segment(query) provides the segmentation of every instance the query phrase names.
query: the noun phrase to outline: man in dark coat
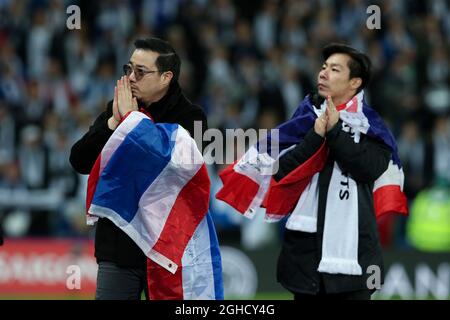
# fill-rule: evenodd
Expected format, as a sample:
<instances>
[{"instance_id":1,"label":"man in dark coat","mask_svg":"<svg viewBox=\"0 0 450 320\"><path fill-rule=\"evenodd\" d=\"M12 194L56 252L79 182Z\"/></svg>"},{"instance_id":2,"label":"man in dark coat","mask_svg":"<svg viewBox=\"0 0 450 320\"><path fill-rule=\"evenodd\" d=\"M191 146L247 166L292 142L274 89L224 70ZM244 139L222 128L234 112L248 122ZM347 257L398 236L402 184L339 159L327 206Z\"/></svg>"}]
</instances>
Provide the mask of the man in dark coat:
<instances>
[{"instance_id":1,"label":"man in dark coat","mask_svg":"<svg viewBox=\"0 0 450 320\"><path fill-rule=\"evenodd\" d=\"M198 106L191 103L184 95L178 83L181 62L179 57L170 44L160 39L152 38L135 41L135 49L129 61L124 67L124 76L118 80L113 101L109 102L106 111L100 114L88 131L71 149L70 162L75 170L82 174L89 174L96 160L107 141L127 113L139 109L150 115L155 122L176 123L182 126L194 137L194 122L201 126L202 132L207 129L207 121L203 110ZM140 299L143 291L147 294L146 256L133 241L130 237L117 227L109 219L101 218L97 223L95 239L95 254L99 267L97 281L96 299ZM139 161L139 159L130 159L130 161Z\"/></svg>"},{"instance_id":2,"label":"man in dark coat","mask_svg":"<svg viewBox=\"0 0 450 320\"><path fill-rule=\"evenodd\" d=\"M280 158L279 170L274 177L278 182L317 152L325 140L330 150L326 164L318 176L317 232L311 233L286 228L281 252L278 262L277 275L278 281L287 289L293 293L296 300L330 297L337 299L369 299L374 290L367 285L368 278L373 267L377 267L382 283L383 271L382 253L378 236L372 192L375 180L387 169L391 155L390 149L381 141L362 134L357 144L353 138L351 132L342 129L343 125L339 117L339 111L346 107L348 102L367 85L370 75L370 61L367 56L350 47L338 44L326 46L323 52L324 62L317 78L317 93L312 96L312 103L318 108L326 98L327 107L325 112L315 120L314 125L295 148ZM318 271L323 249L325 215L330 182L335 163L356 182L358 229L357 259L362 271L361 275L322 272ZM334 210L346 210L334 208Z\"/></svg>"}]
</instances>

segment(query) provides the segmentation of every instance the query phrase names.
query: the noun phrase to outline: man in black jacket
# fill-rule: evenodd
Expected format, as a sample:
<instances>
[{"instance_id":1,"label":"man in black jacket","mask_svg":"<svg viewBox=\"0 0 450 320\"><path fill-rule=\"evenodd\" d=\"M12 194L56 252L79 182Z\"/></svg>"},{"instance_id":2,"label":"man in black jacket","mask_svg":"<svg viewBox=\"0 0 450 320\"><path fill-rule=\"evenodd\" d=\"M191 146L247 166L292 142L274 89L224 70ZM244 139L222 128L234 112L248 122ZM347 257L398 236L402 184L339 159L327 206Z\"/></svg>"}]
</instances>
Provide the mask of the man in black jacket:
<instances>
[{"instance_id":1,"label":"man in black jacket","mask_svg":"<svg viewBox=\"0 0 450 320\"><path fill-rule=\"evenodd\" d=\"M88 131L71 149L70 161L74 169L81 174L89 174L96 160L107 141L119 124L121 119L130 111L137 110L139 105L155 122L176 123L182 126L194 137L194 121L201 122L201 130L207 130L206 116L201 108L191 103L184 95L178 84L178 79L180 71L180 58L170 44L160 39L152 38L135 41L135 49L129 61L124 67L124 75L117 83L115 90L114 100L108 103L107 109L98 117ZM143 290L148 298L147 287L146 264L147 258L131 238L107 219L101 217L97 223L95 239L95 254L99 267L97 281L96 299L140 299ZM139 159L130 159L130 161L139 161Z\"/></svg>"},{"instance_id":2,"label":"man in black jacket","mask_svg":"<svg viewBox=\"0 0 450 320\"><path fill-rule=\"evenodd\" d=\"M278 262L277 275L278 281L287 289L293 293L296 300L323 298L346 299L369 299L374 290L367 285L369 266L378 266L380 271L379 276L383 278L383 265L381 248L378 237L372 192L375 180L387 169L391 154L390 149L382 142L361 133L360 141L356 143L351 133L344 129L339 113L355 95L366 86L370 76L370 61L367 56L348 46L337 44L326 46L323 51L324 63L317 77L317 92L313 97L313 104L318 107L326 99L327 107L325 112L315 120L314 125L295 148L280 158L278 171L274 177L276 181L280 180L316 153L325 140L329 148L329 153L326 164L319 174L317 183L318 187L317 232L313 233L286 229L281 252ZM327 206L327 195L335 163L356 182L357 190L357 261L363 271L361 275L322 272L318 271L323 250L325 213Z\"/></svg>"}]
</instances>

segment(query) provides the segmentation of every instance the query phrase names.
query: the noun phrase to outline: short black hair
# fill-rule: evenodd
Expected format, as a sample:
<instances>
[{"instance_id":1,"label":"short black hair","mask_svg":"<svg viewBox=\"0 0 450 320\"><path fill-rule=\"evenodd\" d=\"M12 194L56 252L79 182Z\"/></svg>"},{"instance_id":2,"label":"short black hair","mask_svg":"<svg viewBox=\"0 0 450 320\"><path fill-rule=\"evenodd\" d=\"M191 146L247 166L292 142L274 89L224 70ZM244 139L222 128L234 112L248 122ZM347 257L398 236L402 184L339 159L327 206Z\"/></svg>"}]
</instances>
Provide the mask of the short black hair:
<instances>
[{"instance_id":1,"label":"short black hair","mask_svg":"<svg viewBox=\"0 0 450 320\"><path fill-rule=\"evenodd\" d=\"M171 81L178 81L179 76L180 72L181 61L178 55L173 48L168 42L158 38L152 37L154 38L140 39L135 40L134 45L136 49L148 50L159 53L159 55L156 60L155 64L159 72L163 72L170 71L173 73L173 77Z\"/></svg>"},{"instance_id":2,"label":"short black hair","mask_svg":"<svg viewBox=\"0 0 450 320\"><path fill-rule=\"evenodd\" d=\"M368 85L371 75L371 62L368 56L365 54L345 44L339 43L331 43L323 48L322 53L325 62L331 54L340 53L349 55L350 59L348 63L348 66L350 70L350 79L353 78L358 77L362 79L362 83L356 92L359 92Z\"/></svg>"}]
</instances>

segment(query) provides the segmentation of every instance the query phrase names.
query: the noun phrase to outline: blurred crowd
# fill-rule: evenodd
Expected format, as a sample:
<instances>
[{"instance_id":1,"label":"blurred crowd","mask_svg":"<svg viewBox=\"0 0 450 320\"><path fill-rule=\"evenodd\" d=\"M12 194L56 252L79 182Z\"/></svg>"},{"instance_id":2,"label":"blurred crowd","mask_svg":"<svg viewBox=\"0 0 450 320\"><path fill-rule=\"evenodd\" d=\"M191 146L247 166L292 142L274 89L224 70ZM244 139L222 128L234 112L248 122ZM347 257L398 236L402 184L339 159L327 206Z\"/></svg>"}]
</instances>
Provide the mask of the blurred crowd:
<instances>
[{"instance_id":1,"label":"blurred crowd","mask_svg":"<svg viewBox=\"0 0 450 320\"><path fill-rule=\"evenodd\" d=\"M330 42L344 42L367 53L373 61L373 76L370 86L365 92L367 101L386 121L397 139L405 174L405 192L411 203L419 193L438 181L450 181L450 3L445 0L421 1L410 0L380 1L350 0L272 0L254 1L210 0L82 0L76 1L54 0L0 0L0 221L6 236L87 236L91 231L84 226L84 200L87 177L74 173L68 161L71 145L80 138L113 95L114 82L121 76L122 65L129 60L135 38L153 36L164 38L172 44L182 59L180 83L189 99L205 108L210 128L272 128L289 118L306 94L315 89L316 75L322 64L321 48ZM250 249L279 238L281 227L263 224L260 220L250 223L242 219L227 206L212 199L211 206L219 232L226 241L239 240ZM407 219L399 217L390 217L379 222L383 246L409 246L405 234ZM79 5L81 14L81 29L68 30L66 8L72 4ZM376 4L380 9L381 28L372 30L366 26L368 6ZM221 166L211 166L212 194L221 187L217 172Z\"/></svg>"}]
</instances>

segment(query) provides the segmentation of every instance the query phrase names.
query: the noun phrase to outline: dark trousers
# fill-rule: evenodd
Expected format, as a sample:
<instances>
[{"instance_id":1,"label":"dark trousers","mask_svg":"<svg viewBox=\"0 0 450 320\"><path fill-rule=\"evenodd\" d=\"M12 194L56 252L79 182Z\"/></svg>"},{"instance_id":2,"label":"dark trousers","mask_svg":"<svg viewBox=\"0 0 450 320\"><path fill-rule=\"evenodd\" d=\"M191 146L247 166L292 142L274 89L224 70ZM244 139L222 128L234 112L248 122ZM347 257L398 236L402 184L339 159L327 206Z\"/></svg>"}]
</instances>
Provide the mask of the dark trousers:
<instances>
[{"instance_id":1,"label":"dark trousers","mask_svg":"<svg viewBox=\"0 0 450 320\"><path fill-rule=\"evenodd\" d=\"M323 281L321 278L319 292L316 294L310 294L298 293L294 292L294 301L311 300L370 300L371 298L372 291L368 289L353 291L338 293L326 293Z\"/></svg>"},{"instance_id":2,"label":"dark trousers","mask_svg":"<svg viewBox=\"0 0 450 320\"><path fill-rule=\"evenodd\" d=\"M134 268L120 267L111 262L101 261L103 262L99 262L97 278L96 300L141 300L142 293L143 291L148 299L147 275L146 270L142 268Z\"/></svg>"}]
</instances>

